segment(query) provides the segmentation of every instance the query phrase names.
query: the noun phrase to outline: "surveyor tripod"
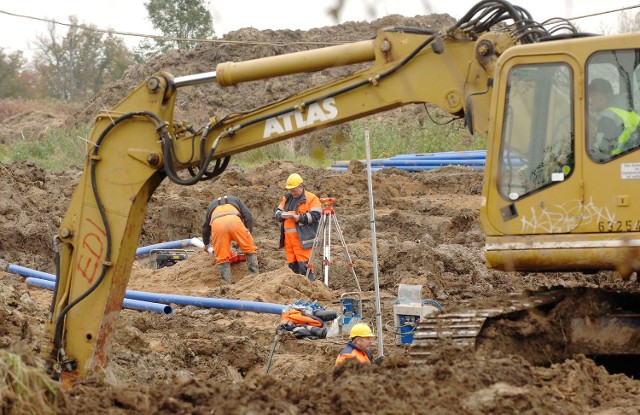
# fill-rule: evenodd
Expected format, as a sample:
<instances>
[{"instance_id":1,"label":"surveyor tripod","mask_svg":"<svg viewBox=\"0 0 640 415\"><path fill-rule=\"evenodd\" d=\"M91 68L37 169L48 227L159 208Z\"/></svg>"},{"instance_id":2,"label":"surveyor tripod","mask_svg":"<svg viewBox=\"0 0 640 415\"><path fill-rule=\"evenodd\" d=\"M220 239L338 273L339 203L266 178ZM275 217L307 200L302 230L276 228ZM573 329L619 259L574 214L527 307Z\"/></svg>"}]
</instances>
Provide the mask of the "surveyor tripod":
<instances>
[{"instance_id":1,"label":"surveyor tripod","mask_svg":"<svg viewBox=\"0 0 640 415\"><path fill-rule=\"evenodd\" d=\"M354 269L352 260L346 245L344 237L336 216L333 205L336 200L336 197L327 197L325 198L320 198L322 209L322 215L314 241L307 267L307 278L313 270L314 265L314 260L321 245L322 247L323 258L322 262L324 279L324 283L328 286L328 277L330 266L332 265L331 254L331 240L332 224L335 228L338 236L346 254L348 265L356 282L358 292L361 291L359 282Z\"/></svg>"}]
</instances>

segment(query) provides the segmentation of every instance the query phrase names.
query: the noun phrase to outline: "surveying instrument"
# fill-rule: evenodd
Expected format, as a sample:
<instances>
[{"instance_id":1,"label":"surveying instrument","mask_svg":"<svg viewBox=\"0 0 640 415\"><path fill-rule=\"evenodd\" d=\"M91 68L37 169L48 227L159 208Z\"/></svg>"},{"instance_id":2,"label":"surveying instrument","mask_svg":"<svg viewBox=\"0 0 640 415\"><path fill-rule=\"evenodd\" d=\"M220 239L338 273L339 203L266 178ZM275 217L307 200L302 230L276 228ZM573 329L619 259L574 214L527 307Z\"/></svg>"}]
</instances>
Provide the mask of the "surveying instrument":
<instances>
[{"instance_id":1,"label":"surveying instrument","mask_svg":"<svg viewBox=\"0 0 640 415\"><path fill-rule=\"evenodd\" d=\"M322 209L322 214L312 248L307 267L307 278L314 271L314 261L322 246L322 264L323 270L324 282L328 287L328 280L329 270L332 264L331 253L331 245L332 227L334 227L346 255L347 264L350 269L356 283L357 291L345 293L340 297L341 310L340 314L334 321L327 333L327 337L341 336L349 333L351 327L356 324L362 321L362 307L361 288L353 266L353 262L348 249L334 209L335 197L319 198Z\"/></svg>"},{"instance_id":2,"label":"surveying instrument","mask_svg":"<svg viewBox=\"0 0 640 415\"><path fill-rule=\"evenodd\" d=\"M311 254L308 262L306 275L308 279L314 268L314 260L322 244L322 252L323 256L322 263L324 279L324 283L328 286L328 278L330 266L332 265L331 254L331 241L332 225L334 226L343 248L346 254L348 264L356 283L358 292L362 291L353 266L353 262L347 248L345 240L334 210L335 197L325 197L319 199L322 207L322 214L312 248Z\"/></svg>"}]
</instances>

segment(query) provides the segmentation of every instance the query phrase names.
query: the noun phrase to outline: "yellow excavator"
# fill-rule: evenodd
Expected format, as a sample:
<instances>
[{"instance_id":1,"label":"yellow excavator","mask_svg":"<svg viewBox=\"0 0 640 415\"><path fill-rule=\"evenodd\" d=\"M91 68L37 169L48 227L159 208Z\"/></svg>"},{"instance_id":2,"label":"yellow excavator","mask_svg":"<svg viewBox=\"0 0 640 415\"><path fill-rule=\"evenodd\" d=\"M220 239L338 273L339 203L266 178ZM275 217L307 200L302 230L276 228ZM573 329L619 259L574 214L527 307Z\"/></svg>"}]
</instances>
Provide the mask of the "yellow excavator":
<instances>
[{"instance_id":1,"label":"yellow excavator","mask_svg":"<svg viewBox=\"0 0 640 415\"><path fill-rule=\"evenodd\" d=\"M559 18L538 24L527 11L504 0L480 1L453 26L441 29L390 27L379 30L372 40L240 62L221 63L211 72L177 77L165 72L155 73L112 108L97 115L82 176L56 238L57 281L46 330L47 352L57 373L70 380L105 365L108 342L124 296L148 204L155 189L166 178L184 186L218 176L227 168L231 155L410 103L430 103L465 121L470 130L487 136L487 157L480 219L486 236L487 265L495 269L518 271L581 271L616 270L627 276L640 269L640 187L632 187L640 178L640 155L636 131L623 131L610 143L589 103L593 95L588 86L595 80L606 80L619 107L640 114L640 34L601 36L578 33L570 23ZM252 111L215 118L200 129L174 118L175 100L180 88L215 82L221 86L360 63L352 74L292 95ZM638 338L630 315L635 302L631 300L623 316L594 325L620 324ZM564 294L550 294L528 306L556 304ZM432 329L435 338L447 337L446 330ZM418 331L415 343L429 341ZM589 332L580 339L589 344ZM522 301L510 310L520 310Z\"/></svg>"}]
</instances>

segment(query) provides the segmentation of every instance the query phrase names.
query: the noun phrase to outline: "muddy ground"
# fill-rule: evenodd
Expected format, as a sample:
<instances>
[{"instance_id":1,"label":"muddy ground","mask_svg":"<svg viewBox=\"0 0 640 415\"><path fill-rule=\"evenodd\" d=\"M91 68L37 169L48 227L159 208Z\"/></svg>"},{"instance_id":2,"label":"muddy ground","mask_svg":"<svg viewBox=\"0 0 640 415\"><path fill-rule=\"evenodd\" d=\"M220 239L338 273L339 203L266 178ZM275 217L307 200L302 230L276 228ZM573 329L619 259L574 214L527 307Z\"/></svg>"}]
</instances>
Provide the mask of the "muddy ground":
<instances>
[{"instance_id":1,"label":"muddy ground","mask_svg":"<svg viewBox=\"0 0 640 415\"><path fill-rule=\"evenodd\" d=\"M175 306L172 316L123 309L109 350L109 363L104 369L59 392L58 411L65 414L187 414L515 414L639 414L640 382L630 375L613 373L586 356L556 353L560 339L520 343L502 342L500 336L489 337L487 346L476 352L443 342L422 364L411 362L409 347L395 345L392 309L400 284L421 284L423 297L437 300L447 311L463 308L469 303L492 306L496 298L554 287L605 287L636 292L636 276L624 282L611 273L583 274L506 273L485 268L484 238L479 219L483 171L458 167L449 167L416 174L387 169L373 174L373 185L385 360L381 366L362 367L350 364L334 370L334 361L345 339L299 340L284 336L276 350L269 375L263 373L280 317L270 314ZM232 265L233 283L224 287L210 257L201 251L171 267L152 269L148 257L140 257L133 266L128 289L286 304L311 300L333 310L342 293L355 290L355 281L345 263L341 246L335 243L328 287L291 273L278 246L279 228L271 216L283 193L282 186L290 172L300 172L309 189L320 196L336 196L336 214L363 291L365 320L375 324L373 270L366 171L356 162L346 174L285 162L274 161L248 170L232 164L219 179L184 188L165 180L154 194L147 212L139 246L198 236L206 206L212 198L227 192L241 197L256 216L254 235L259 250L260 276L249 276L243 262ZM54 273L52 241L82 170L72 168L60 173L48 173L27 163L0 165L0 264L14 264ZM23 277L0 271L0 347L20 353L33 365L41 365L42 333L51 293L25 285ZM81 121L122 97L148 75L161 68L183 71L175 75L211 71L211 63L283 53L285 46L240 46L220 45L185 53L179 51L134 69L66 123ZM294 76L262 88L240 85L224 95L217 89L194 91L180 104L191 121L204 121L207 108L243 110L299 85L304 79ZM229 35L240 40L360 40L371 36L375 28L393 23L428 26L434 20L393 18L371 24L356 23L306 32L244 30ZM519 335L539 338L533 322ZM322 71L313 82L335 75L333 71ZM411 109L387 115L401 117L416 113ZM302 145L314 136L295 141Z\"/></svg>"}]
</instances>

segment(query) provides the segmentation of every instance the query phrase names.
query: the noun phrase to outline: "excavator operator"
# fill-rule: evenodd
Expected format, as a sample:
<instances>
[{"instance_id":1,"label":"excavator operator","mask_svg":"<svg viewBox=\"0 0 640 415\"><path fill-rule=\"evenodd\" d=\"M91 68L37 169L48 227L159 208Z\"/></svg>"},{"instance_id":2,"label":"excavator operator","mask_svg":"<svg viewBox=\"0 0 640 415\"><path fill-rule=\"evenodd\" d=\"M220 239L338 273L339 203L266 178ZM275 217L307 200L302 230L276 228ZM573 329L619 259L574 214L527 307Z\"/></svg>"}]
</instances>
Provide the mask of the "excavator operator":
<instances>
[{"instance_id":1,"label":"excavator operator","mask_svg":"<svg viewBox=\"0 0 640 415\"><path fill-rule=\"evenodd\" d=\"M306 275L308 263L322 213L321 204L318 197L304 188L302 177L297 173L293 173L288 178L285 185L287 192L283 197L275 212L275 219L281 222L280 248L285 248L287 262L290 269L299 274ZM312 282L315 278L311 271L308 276Z\"/></svg>"},{"instance_id":2,"label":"excavator operator","mask_svg":"<svg viewBox=\"0 0 640 415\"><path fill-rule=\"evenodd\" d=\"M259 270L256 247L251 233L253 229L253 218L249 209L238 197L231 195L224 195L214 200L209 204L202 228L202 235L206 250L211 241L222 280L227 284L231 284L230 253L231 242L235 241L246 256L247 267L251 274L258 274Z\"/></svg>"},{"instance_id":3,"label":"excavator operator","mask_svg":"<svg viewBox=\"0 0 640 415\"><path fill-rule=\"evenodd\" d=\"M615 105L612 84L603 78L596 78L591 81L588 88L590 107L597 116L597 127L593 147L593 154L599 161L604 162L630 149L637 147L640 141L640 116L632 110Z\"/></svg>"}]
</instances>

